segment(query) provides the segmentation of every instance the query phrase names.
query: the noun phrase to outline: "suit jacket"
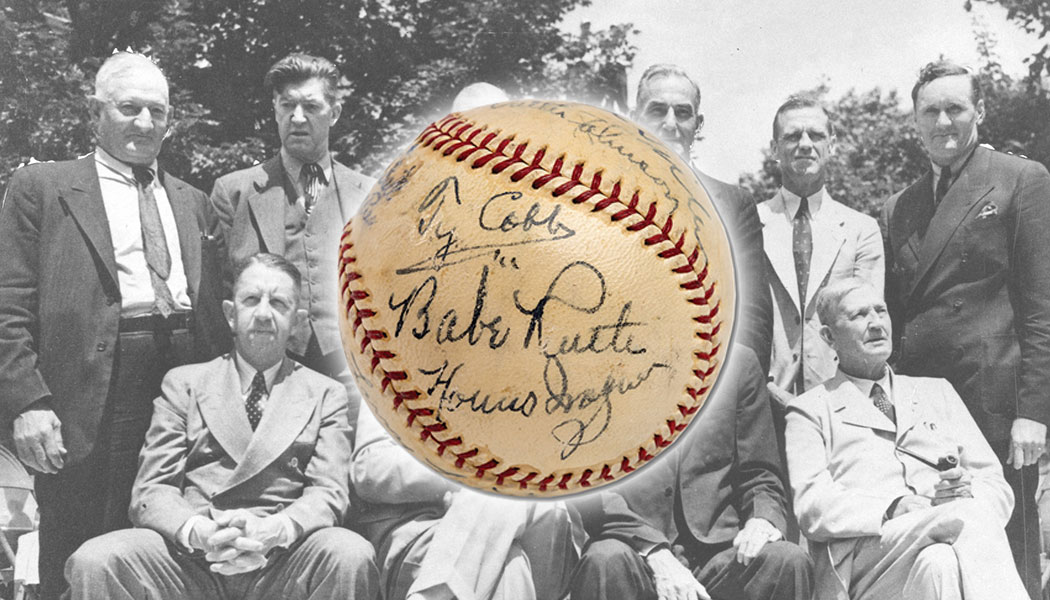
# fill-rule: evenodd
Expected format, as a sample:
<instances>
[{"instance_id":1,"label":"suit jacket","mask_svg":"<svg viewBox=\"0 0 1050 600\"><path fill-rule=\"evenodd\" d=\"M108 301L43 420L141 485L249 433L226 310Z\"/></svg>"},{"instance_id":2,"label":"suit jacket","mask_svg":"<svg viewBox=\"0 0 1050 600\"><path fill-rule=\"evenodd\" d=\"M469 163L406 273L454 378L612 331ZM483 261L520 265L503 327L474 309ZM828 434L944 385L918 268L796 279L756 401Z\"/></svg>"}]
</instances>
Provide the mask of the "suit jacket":
<instances>
[{"instance_id":1,"label":"suit jacket","mask_svg":"<svg viewBox=\"0 0 1050 600\"><path fill-rule=\"evenodd\" d=\"M0 409L7 424L31 403L47 398L63 425L63 440L68 451L67 464L77 463L91 451L110 387L121 308L121 299L115 258L93 154L74 161L35 164L18 169L12 176L0 215L0 347ZM195 333L201 359L216 355L227 342L228 329L221 314L219 283L211 267L222 262L223 245L217 219L203 193L164 172L160 176L174 214L190 296L197 315Z\"/></svg>"},{"instance_id":2,"label":"suit jacket","mask_svg":"<svg viewBox=\"0 0 1050 600\"><path fill-rule=\"evenodd\" d=\"M171 370L162 384L162 395L155 400L153 417L140 458L139 469L133 490L130 517L135 526L152 528L174 541L178 529L194 514L208 515L211 508L226 510L245 508L261 516L283 512L301 527L304 535L322 527L340 524L348 505L348 467L350 448L346 395L342 385L286 358L272 386L258 429L253 432L248 421L233 353L205 363L185 366Z\"/></svg>"},{"instance_id":3,"label":"suit jacket","mask_svg":"<svg viewBox=\"0 0 1050 600\"><path fill-rule=\"evenodd\" d=\"M909 494L933 496L939 476L935 469L894 449L899 445L934 461L947 454L958 456L960 465L972 473L972 496L987 508L987 517L1004 527L1013 508L1013 495L1004 478L999 461L951 385L946 380L892 375L892 389L897 422L896 427L841 371L825 383L799 396L788 408L786 431L786 450L795 511L804 534L812 541L811 548L818 580L828 580L828 569L835 569L848 583L849 561L856 537L879 536L884 513L895 498Z\"/></svg>"},{"instance_id":4,"label":"suit jacket","mask_svg":"<svg viewBox=\"0 0 1050 600\"><path fill-rule=\"evenodd\" d=\"M731 542L747 520L754 517L765 519L786 534L786 498L782 481L782 468L773 428L771 409L765 385L765 376L753 352L747 347L737 347L716 387L684 437L665 456L610 491L575 501L588 531L594 537L618 539L640 552L645 552L661 543L693 540L705 544Z\"/></svg>"},{"instance_id":5,"label":"suit jacket","mask_svg":"<svg viewBox=\"0 0 1050 600\"><path fill-rule=\"evenodd\" d=\"M793 255L793 215L788 214L782 190L772 198L758 205L758 213L762 223L766 258L765 265L773 307L773 336L770 374L777 387L790 391L800 368L804 369L805 389L809 389L833 376L837 369L837 358L834 351L819 336L820 322L815 309L817 295L830 282L851 277L858 277L869 282L881 293L886 279L881 231L876 220L841 204L824 192L820 209L811 220L813 250L805 306L799 307L798 284Z\"/></svg>"},{"instance_id":6,"label":"suit jacket","mask_svg":"<svg viewBox=\"0 0 1050 600\"><path fill-rule=\"evenodd\" d=\"M924 237L919 239L917 217L924 203L933 203L932 173L889 200L883 210L887 225L890 263L889 296L895 331L901 336L897 343L897 369L902 373L946 378L955 386L992 445L1008 442L1011 423L1018 416L1050 424L1050 307L1050 244L1046 243L1050 225L1050 175L1041 164L978 146L935 212Z\"/></svg>"},{"instance_id":7,"label":"suit jacket","mask_svg":"<svg viewBox=\"0 0 1050 600\"><path fill-rule=\"evenodd\" d=\"M733 251L739 305L735 330L735 339L753 350L764 371L768 372L773 326L773 308L769 297L764 254L762 224L759 218L754 201L750 194L741 188L717 180L699 171L694 165L694 171L722 218L729 234Z\"/></svg>"},{"instance_id":8,"label":"suit jacket","mask_svg":"<svg viewBox=\"0 0 1050 600\"><path fill-rule=\"evenodd\" d=\"M252 255L262 251L285 256L286 244L284 215L286 206L296 198L288 198L293 189L289 187L281 159L279 154L262 163L221 177L215 183L211 198L228 239L230 264L234 265ZM325 266L330 272L331 298L326 302L314 303L307 307L311 326L325 354L341 349L340 336L336 314L336 294L338 246L344 224L352 218L374 183L373 179L360 174L333 160L333 178L339 206L326 206L322 203L315 207L313 217L322 219L326 226L324 244L332 250L320 258L331 263Z\"/></svg>"}]
</instances>

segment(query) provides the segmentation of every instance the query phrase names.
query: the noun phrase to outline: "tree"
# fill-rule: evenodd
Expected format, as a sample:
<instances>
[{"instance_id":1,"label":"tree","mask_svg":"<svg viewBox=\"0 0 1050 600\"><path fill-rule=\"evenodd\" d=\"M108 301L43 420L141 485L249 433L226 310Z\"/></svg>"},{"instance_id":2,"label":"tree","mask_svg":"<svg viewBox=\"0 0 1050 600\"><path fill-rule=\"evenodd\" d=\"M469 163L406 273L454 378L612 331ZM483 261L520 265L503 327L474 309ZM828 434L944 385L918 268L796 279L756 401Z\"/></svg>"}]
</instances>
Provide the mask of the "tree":
<instances>
[{"instance_id":1,"label":"tree","mask_svg":"<svg viewBox=\"0 0 1050 600\"><path fill-rule=\"evenodd\" d=\"M216 176L251 164L274 153L278 147L270 97L263 88L263 75L273 62L292 51L312 53L331 58L341 69L345 109L333 132L333 147L340 161L373 173L430 121L445 114L456 92L471 81L488 81L517 94L590 99L613 106L625 100L627 67L633 59L632 27L624 25L596 31L586 24L577 35L562 32L558 26L566 12L590 0L541 0L509 6L508 0L214 0L82 0L50 1L8 0L10 7L0 14L0 47L10 59L0 65L0 163L2 184L14 166L27 158L65 159L90 151L92 141L84 98L91 90L87 83L111 49L129 47L153 56L171 80L176 119L162 158L167 169L206 189Z\"/></svg>"},{"instance_id":2,"label":"tree","mask_svg":"<svg viewBox=\"0 0 1050 600\"><path fill-rule=\"evenodd\" d=\"M1040 39L1045 39L1050 32L1050 7L1045 0L976 0L986 4L998 4L1007 9L1007 18L1016 22L1027 32L1037 34ZM1044 74L1050 74L1050 43L1046 43L1028 59L1031 80L1039 81ZM973 0L966 0L964 6L967 11L973 10Z\"/></svg>"}]
</instances>

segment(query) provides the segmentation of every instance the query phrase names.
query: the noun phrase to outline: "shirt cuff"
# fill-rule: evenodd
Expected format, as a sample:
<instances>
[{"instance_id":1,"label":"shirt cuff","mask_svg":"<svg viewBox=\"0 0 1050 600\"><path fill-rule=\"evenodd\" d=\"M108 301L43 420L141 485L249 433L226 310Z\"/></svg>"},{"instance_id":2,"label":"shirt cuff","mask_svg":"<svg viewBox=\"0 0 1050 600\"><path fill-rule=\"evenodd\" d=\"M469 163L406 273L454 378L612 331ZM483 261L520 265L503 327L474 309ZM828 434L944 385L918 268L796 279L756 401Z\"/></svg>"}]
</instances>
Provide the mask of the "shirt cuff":
<instances>
[{"instance_id":1,"label":"shirt cuff","mask_svg":"<svg viewBox=\"0 0 1050 600\"><path fill-rule=\"evenodd\" d=\"M199 522L205 519L206 517L199 515L193 515L176 531L176 541L185 549L191 552L195 550L190 544L190 537L194 526Z\"/></svg>"},{"instance_id":2,"label":"shirt cuff","mask_svg":"<svg viewBox=\"0 0 1050 600\"><path fill-rule=\"evenodd\" d=\"M290 517L283 513L279 513L274 516L281 521L282 527L281 539L278 543L277 546L287 549L297 541L302 532L302 528Z\"/></svg>"}]
</instances>

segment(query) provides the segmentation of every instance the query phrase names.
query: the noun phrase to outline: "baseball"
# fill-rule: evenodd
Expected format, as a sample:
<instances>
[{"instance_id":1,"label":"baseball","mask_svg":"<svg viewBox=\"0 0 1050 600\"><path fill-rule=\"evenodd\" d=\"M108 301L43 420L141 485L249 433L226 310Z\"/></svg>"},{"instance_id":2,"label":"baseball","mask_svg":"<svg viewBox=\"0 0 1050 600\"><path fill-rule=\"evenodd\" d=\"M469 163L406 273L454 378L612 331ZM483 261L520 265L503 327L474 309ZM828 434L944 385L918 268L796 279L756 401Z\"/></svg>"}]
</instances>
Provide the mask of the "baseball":
<instances>
[{"instance_id":1,"label":"baseball","mask_svg":"<svg viewBox=\"0 0 1050 600\"><path fill-rule=\"evenodd\" d=\"M455 113L427 127L383 175L344 232L340 248L341 329L348 360L371 411L411 453L447 477L476 488L506 495L548 497L594 489L640 469L683 434L718 376L729 344L735 310L734 273L727 234L710 200L686 164L652 134L614 114L590 106L566 102L516 101Z\"/></svg>"}]
</instances>

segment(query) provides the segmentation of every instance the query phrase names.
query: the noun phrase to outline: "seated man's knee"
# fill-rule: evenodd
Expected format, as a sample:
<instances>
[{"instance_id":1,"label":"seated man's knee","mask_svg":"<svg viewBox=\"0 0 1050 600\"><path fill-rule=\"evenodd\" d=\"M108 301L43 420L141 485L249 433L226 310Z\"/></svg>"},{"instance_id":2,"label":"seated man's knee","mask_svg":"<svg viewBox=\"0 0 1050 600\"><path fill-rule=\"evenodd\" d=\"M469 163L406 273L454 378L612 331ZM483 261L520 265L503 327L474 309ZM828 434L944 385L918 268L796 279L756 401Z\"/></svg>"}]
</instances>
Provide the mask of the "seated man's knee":
<instances>
[{"instance_id":1,"label":"seated man's knee","mask_svg":"<svg viewBox=\"0 0 1050 600\"><path fill-rule=\"evenodd\" d=\"M636 598L655 598L655 589L643 558L634 550L624 543L613 539L595 540L588 544L572 576L571 584L571 598L583 600L614 597L623 599Z\"/></svg>"},{"instance_id":2,"label":"seated man's knee","mask_svg":"<svg viewBox=\"0 0 1050 600\"><path fill-rule=\"evenodd\" d=\"M762 549L759 555L782 572L790 572L798 574L810 574L812 570L812 561L806 551L796 544L785 541L767 543Z\"/></svg>"},{"instance_id":3,"label":"seated man's knee","mask_svg":"<svg viewBox=\"0 0 1050 600\"><path fill-rule=\"evenodd\" d=\"M71 583L87 576L93 577L103 574L110 574L122 570L124 566L135 560L143 554L153 551L166 551L163 540L158 533L151 530L139 529L128 529L109 533L90 539L82 544L67 561L65 568L66 577Z\"/></svg>"},{"instance_id":4,"label":"seated man's knee","mask_svg":"<svg viewBox=\"0 0 1050 600\"><path fill-rule=\"evenodd\" d=\"M375 569L375 548L359 534L351 530L339 527L326 527L313 532L306 542L316 550L318 560L333 568L358 571L363 570Z\"/></svg>"},{"instance_id":5,"label":"seated man's knee","mask_svg":"<svg viewBox=\"0 0 1050 600\"><path fill-rule=\"evenodd\" d=\"M917 555L913 569L925 579L934 578L939 579L948 578L953 579L958 577L960 566L954 549L950 544L936 543L923 548Z\"/></svg>"}]
</instances>

